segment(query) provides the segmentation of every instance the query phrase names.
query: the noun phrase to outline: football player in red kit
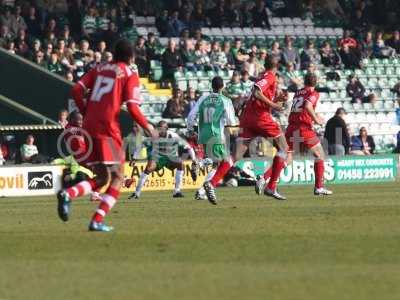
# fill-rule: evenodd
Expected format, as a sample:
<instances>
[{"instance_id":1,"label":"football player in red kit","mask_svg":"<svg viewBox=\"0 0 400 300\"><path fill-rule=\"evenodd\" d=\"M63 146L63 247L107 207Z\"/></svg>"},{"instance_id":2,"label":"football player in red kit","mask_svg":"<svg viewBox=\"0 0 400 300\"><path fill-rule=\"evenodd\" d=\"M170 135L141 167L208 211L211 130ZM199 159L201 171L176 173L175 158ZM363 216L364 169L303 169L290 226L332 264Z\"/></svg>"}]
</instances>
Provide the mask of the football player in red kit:
<instances>
[{"instance_id":1,"label":"football player in red kit","mask_svg":"<svg viewBox=\"0 0 400 300\"><path fill-rule=\"evenodd\" d=\"M319 94L315 89L318 79L316 75L312 73L307 73L304 78L304 83L305 87L295 93L287 127L285 136L289 147L287 164L290 164L293 159L293 153L299 150L301 146L307 148L313 155L315 159L314 164L315 182L314 195L331 195L332 191L327 190L324 186L324 165L325 153L316 132L313 129L313 124L323 125L323 120L316 114L315 109L319 99Z\"/></svg>"},{"instance_id":2,"label":"football player in red kit","mask_svg":"<svg viewBox=\"0 0 400 300\"><path fill-rule=\"evenodd\" d=\"M240 137L244 140L237 148L235 160L238 160L247 150L249 146L249 142L256 137L262 137L272 139L278 150L273 160L272 167L272 172L267 186L265 187L266 183L262 180L257 182L256 191L260 195L263 191L265 195L273 197L279 200L287 199L277 191L277 182L282 169L286 166L287 153L288 147L286 140L278 122L273 119L272 110L283 111L283 101L287 100L287 93L277 94L276 65L268 58L265 63L266 72L264 73L263 77L256 81L254 90L251 98L248 102L242 114L240 121L241 132Z\"/></svg>"},{"instance_id":3,"label":"football player in red kit","mask_svg":"<svg viewBox=\"0 0 400 300\"><path fill-rule=\"evenodd\" d=\"M155 133L140 110L139 105L141 101L140 96L139 77L137 73L131 70L129 66L133 60L133 47L128 40L121 40L116 43L113 62L98 65L83 76L79 82L72 88L72 95L78 108L84 117L82 127L87 133L90 139L87 143L90 152L85 164L92 167L96 178L81 182L74 186L65 190L61 190L57 195L58 201L58 215L64 221L68 221L70 212L70 204L73 199L85 195L98 188L109 184L107 189L98 208L93 216L89 226L89 231L111 231L113 228L104 224L103 220L118 199L123 179L123 171L124 155L119 120L121 105L125 103L129 112L134 120L144 129L146 134L153 137ZM87 101L83 100L87 94Z\"/></svg>"},{"instance_id":4,"label":"football player in red kit","mask_svg":"<svg viewBox=\"0 0 400 300\"><path fill-rule=\"evenodd\" d=\"M265 183L260 189L265 195L273 197L279 200L285 200L286 198L278 193L276 187L280 172L285 167L285 163L287 156L288 145L279 125L273 118L271 113L272 109L282 111L282 102L288 95L282 94L276 97L277 87L277 83L276 76L277 66L271 59L267 58L265 62L265 73L255 83L251 98L247 101L240 118L240 126L241 132L239 136L240 142L236 145L235 154L233 158L234 162L240 160L248 149L251 141L257 137L272 138L279 151L277 153L273 161L273 171L268 186L264 189ZM214 182L218 182L224 178L232 165L227 162L219 166L214 176L211 180ZM215 195L214 186L209 185L207 188L213 192L208 194Z\"/></svg>"},{"instance_id":5,"label":"football player in red kit","mask_svg":"<svg viewBox=\"0 0 400 300\"><path fill-rule=\"evenodd\" d=\"M315 178L315 184L314 195L331 195L332 192L324 188L324 151L317 135L313 128L313 124L323 125L323 120L316 114L315 109L319 99L319 93L315 89L317 82L317 78L315 74L309 73L305 76L304 81L305 87L295 93L286 131L285 137L289 146L287 164L291 163L293 159L293 153L301 149L306 148L311 151L315 158L314 166ZM270 174L274 171L272 166L265 174Z\"/></svg>"}]
</instances>

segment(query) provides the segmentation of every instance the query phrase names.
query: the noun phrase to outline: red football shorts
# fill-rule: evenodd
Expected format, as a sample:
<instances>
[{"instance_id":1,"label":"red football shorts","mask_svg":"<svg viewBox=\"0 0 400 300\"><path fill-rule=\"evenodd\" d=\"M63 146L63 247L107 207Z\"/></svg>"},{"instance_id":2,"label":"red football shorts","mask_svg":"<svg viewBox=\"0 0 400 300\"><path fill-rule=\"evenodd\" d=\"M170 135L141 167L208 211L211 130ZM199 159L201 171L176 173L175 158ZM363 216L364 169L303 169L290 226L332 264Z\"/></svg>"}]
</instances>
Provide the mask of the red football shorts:
<instances>
[{"instance_id":1,"label":"red football shorts","mask_svg":"<svg viewBox=\"0 0 400 300\"><path fill-rule=\"evenodd\" d=\"M239 136L240 137L246 139L252 139L257 137L272 138L276 138L282 135L282 132L279 124L272 118L266 118L264 119L254 120L254 122L248 122L250 121L241 122L240 126L241 130Z\"/></svg>"},{"instance_id":2,"label":"red football shorts","mask_svg":"<svg viewBox=\"0 0 400 300\"><path fill-rule=\"evenodd\" d=\"M289 148L289 152L293 152L295 148L297 150L303 149L302 146L308 149L312 148L320 143L320 141L317 135L311 128L305 127L291 126L289 125L286 130L285 136Z\"/></svg>"},{"instance_id":3,"label":"red football shorts","mask_svg":"<svg viewBox=\"0 0 400 300\"><path fill-rule=\"evenodd\" d=\"M88 147L89 155L85 162L89 166L97 164L113 165L118 164L122 164L125 160L124 153L122 147L122 142L111 137L105 138L92 138L92 148L89 141Z\"/></svg>"}]
</instances>

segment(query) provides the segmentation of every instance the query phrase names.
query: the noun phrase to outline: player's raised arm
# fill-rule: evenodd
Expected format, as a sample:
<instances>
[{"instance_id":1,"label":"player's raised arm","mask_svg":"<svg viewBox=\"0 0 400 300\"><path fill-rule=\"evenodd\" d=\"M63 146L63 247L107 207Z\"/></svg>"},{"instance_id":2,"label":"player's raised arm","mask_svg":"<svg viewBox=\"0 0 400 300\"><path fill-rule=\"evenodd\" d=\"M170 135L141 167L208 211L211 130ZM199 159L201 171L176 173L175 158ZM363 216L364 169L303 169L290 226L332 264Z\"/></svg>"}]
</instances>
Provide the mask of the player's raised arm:
<instances>
[{"instance_id":1,"label":"player's raised arm","mask_svg":"<svg viewBox=\"0 0 400 300\"><path fill-rule=\"evenodd\" d=\"M74 100L80 112L84 115L85 113L86 108L86 104L84 99L86 95L89 91L93 89L94 81L95 83L96 74L96 70L97 69L93 68L82 77L73 87L71 93Z\"/></svg>"},{"instance_id":2,"label":"player's raised arm","mask_svg":"<svg viewBox=\"0 0 400 300\"><path fill-rule=\"evenodd\" d=\"M127 109L131 116L138 125L144 129L146 136L154 137L155 133L152 126L148 123L147 119L143 114L140 109L139 105L141 104L140 91L139 79L138 74L134 72L129 77L124 87L123 97L124 97Z\"/></svg>"}]
</instances>

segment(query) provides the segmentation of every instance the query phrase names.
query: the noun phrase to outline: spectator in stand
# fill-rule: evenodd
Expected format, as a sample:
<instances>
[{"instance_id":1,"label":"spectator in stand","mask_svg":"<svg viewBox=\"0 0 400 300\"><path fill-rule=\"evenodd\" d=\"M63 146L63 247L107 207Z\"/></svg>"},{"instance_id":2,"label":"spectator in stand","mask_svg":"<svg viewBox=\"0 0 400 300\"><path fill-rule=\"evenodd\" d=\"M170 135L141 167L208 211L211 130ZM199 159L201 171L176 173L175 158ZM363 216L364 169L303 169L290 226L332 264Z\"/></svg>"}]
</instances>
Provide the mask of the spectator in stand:
<instances>
[{"instance_id":1,"label":"spectator in stand","mask_svg":"<svg viewBox=\"0 0 400 300\"><path fill-rule=\"evenodd\" d=\"M63 75L64 73L63 67L59 61L59 57L57 52L55 51L53 51L51 55L50 61L48 64L48 70L52 73L60 75Z\"/></svg>"},{"instance_id":2,"label":"spectator in stand","mask_svg":"<svg viewBox=\"0 0 400 300\"><path fill-rule=\"evenodd\" d=\"M36 163L36 157L37 159L39 153L36 145L34 145L35 140L33 136L34 135L28 135L26 139L26 143L21 146L20 151L21 158L21 162L26 163Z\"/></svg>"},{"instance_id":3,"label":"spectator in stand","mask_svg":"<svg viewBox=\"0 0 400 300\"><path fill-rule=\"evenodd\" d=\"M195 72L197 71L196 60L197 62L197 57L195 53L195 48L193 43L193 39L185 39L183 49L181 49L181 54L182 58L185 68L189 71Z\"/></svg>"},{"instance_id":4,"label":"spectator in stand","mask_svg":"<svg viewBox=\"0 0 400 300\"><path fill-rule=\"evenodd\" d=\"M223 51L225 54L227 61L226 68L229 69L234 69L235 67L235 60L231 50L230 43L229 41L224 41L223 47Z\"/></svg>"},{"instance_id":5,"label":"spectator in stand","mask_svg":"<svg viewBox=\"0 0 400 300\"><path fill-rule=\"evenodd\" d=\"M11 17L11 22L9 26L11 33L15 35L21 30L24 30L24 32L27 28L27 26L22 16L21 15L21 6L18 5L14 7L14 13Z\"/></svg>"},{"instance_id":6,"label":"spectator in stand","mask_svg":"<svg viewBox=\"0 0 400 300\"><path fill-rule=\"evenodd\" d=\"M160 56L161 58L158 48L158 44L155 36L153 32L149 32L147 36L146 47L147 54L147 58L149 61L154 60L160 60Z\"/></svg>"},{"instance_id":7,"label":"spectator in stand","mask_svg":"<svg viewBox=\"0 0 400 300\"><path fill-rule=\"evenodd\" d=\"M164 52L162 56L163 80L167 81L171 81L172 83L174 73L182 68L183 64L183 61L179 51L176 48L176 42L172 39L170 39L168 43L168 47Z\"/></svg>"},{"instance_id":8,"label":"spectator in stand","mask_svg":"<svg viewBox=\"0 0 400 300\"><path fill-rule=\"evenodd\" d=\"M343 31L343 36L339 43L340 47L342 48L346 45L350 48L356 49L358 45L356 40L352 37L351 36L351 31L347 29Z\"/></svg>"},{"instance_id":9,"label":"spectator in stand","mask_svg":"<svg viewBox=\"0 0 400 300\"><path fill-rule=\"evenodd\" d=\"M195 105L198 99L196 92L194 88L190 87L187 92L186 98L185 100L185 104L184 117L187 117L188 115Z\"/></svg>"},{"instance_id":10,"label":"spectator in stand","mask_svg":"<svg viewBox=\"0 0 400 300\"><path fill-rule=\"evenodd\" d=\"M296 71L292 62L288 62L286 66L286 70L283 72L282 76L284 83L284 84L289 92L295 92L300 89L303 85L303 81L301 77L296 74Z\"/></svg>"},{"instance_id":11,"label":"spectator in stand","mask_svg":"<svg viewBox=\"0 0 400 300\"><path fill-rule=\"evenodd\" d=\"M257 57L255 54L251 53L250 52L249 59L249 60L245 62L243 66L243 70L247 71L249 75L252 79L256 79L259 75L258 67L257 62Z\"/></svg>"},{"instance_id":12,"label":"spectator in stand","mask_svg":"<svg viewBox=\"0 0 400 300\"><path fill-rule=\"evenodd\" d=\"M242 46L242 42L240 38L236 38L235 41L235 46L231 48L231 52L234 59L236 69L239 70L241 70L244 62L248 60L249 59L249 55L241 48Z\"/></svg>"},{"instance_id":13,"label":"spectator in stand","mask_svg":"<svg viewBox=\"0 0 400 300\"><path fill-rule=\"evenodd\" d=\"M105 53L104 62L111 63L113 60L113 56L112 52L108 52L108 51Z\"/></svg>"},{"instance_id":14,"label":"spectator in stand","mask_svg":"<svg viewBox=\"0 0 400 300\"><path fill-rule=\"evenodd\" d=\"M64 70L72 72L75 72L77 69L78 68L73 57L73 55L72 50L68 49L65 50L65 51L59 54L59 58L60 62L62 65Z\"/></svg>"},{"instance_id":15,"label":"spectator in stand","mask_svg":"<svg viewBox=\"0 0 400 300\"><path fill-rule=\"evenodd\" d=\"M93 39L95 34L97 30L97 21L96 17L97 13L96 8L93 6L88 9L87 13L84 17L82 23L82 32L84 36L90 40Z\"/></svg>"},{"instance_id":16,"label":"spectator in stand","mask_svg":"<svg viewBox=\"0 0 400 300\"><path fill-rule=\"evenodd\" d=\"M25 22L27 27L28 34L33 37L38 38L41 36L42 30L42 25L37 15L35 6L30 6L29 9L29 13L24 19Z\"/></svg>"},{"instance_id":17,"label":"spectator in stand","mask_svg":"<svg viewBox=\"0 0 400 300\"><path fill-rule=\"evenodd\" d=\"M210 62L214 69L219 70L226 69L228 63L227 58L225 52L222 51L219 41L213 41L212 44L212 49L210 55Z\"/></svg>"},{"instance_id":18,"label":"spectator in stand","mask_svg":"<svg viewBox=\"0 0 400 300\"><path fill-rule=\"evenodd\" d=\"M352 70L361 68L361 61L360 59L353 50L349 48L348 44L344 44L341 50L340 51L340 56L345 68L348 69L352 69Z\"/></svg>"},{"instance_id":19,"label":"spectator in stand","mask_svg":"<svg viewBox=\"0 0 400 300\"><path fill-rule=\"evenodd\" d=\"M110 20L108 16L109 15L109 11L105 8L101 8L99 11L99 15L97 19L97 30L99 30L101 32L108 30L109 26Z\"/></svg>"},{"instance_id":20,"label":"spectator in stand","mask_svg":"<svg viewBox=\"0 0 400 300\"><path fill-rule=\"evenodd\" d=\"M273 62L279 65L282 58L282 50L280 49L280 45L278 41L274 41L272 44L270 54L271 59L272 57Z\"/></svg>"},{"instance_id":21,"label":"spectator in stand","mask_svg":"<svg viewBox=\"0 0 400 300\"><path fill-rule=\"evenodd\" d=\"M348 79L348 83L346 87L346 89L348 96L352 98L351 102L354 103L363 103L365 98L365 88L355 75L349 75Z\"/></svg>"},{"instance_id":22,"label":"spectator in stand","mask_svg":"<svg viewBox=\"0 0 400 300\"><path fill-rule=\"evenodd\" d=\"M6 47L7 52L14 54L16 54L15 43L13 41L9 41L9 42Z\"/></svg>"},{"instance_id":23,"label":"spectator in stand","mask_svg":"<svg viewBox=\"0 0 400 300\"><path fill-rule=\"evenodd\" d=\"M7 6L5 6L4 11L1 15L0 13L0 23L2 26L6 26L11 35L15 35L17 33L17 29L14 33L14 28L11 28L12 24L12 20L11 7Z\"/></svg>"},{"instance_id":24,"label":"spectator in stand","mask_svg":"<svg viewBox=\"0 0 400 300\"><path fill-rule=\"evenodd\" d=\"M362 103L368 103L374 105L375 105L378 100L378 98L376 94L372 93L371 93L366 97L364 98L364 102Z\"/></svg>"},{"instance_id":25,"label":"spectator in stand","mask_svg":"<svg viewBox=\"0 0 400 300\"><path fill-rule=\"evenodd\" d=\"M57 35L58 33L57 23L55 19L54 18L50 18L48 22L46 28L44 30L44 34L46 35L50 33L54 33L54 35Z\"/></svg>"},{"instance_id":26,"label":"spectator in stand","mask_svg":"<svg viewBox=\"0 0 400 300\"><path fill-rule=\"evenodd\" d=\"M202 40L204 41L197 42L196 46L195 47L196 67L197 69L205 71L208 71L212 69L210 58L208 54L207 49L206 41Z\"/></svg>"},{"instance_id":27,"label":"spectator in stand","mask_svg":"<svg viewBox=\"0 0 400 300\"><path fill-rule=\"evenodd\" d=\"M165 109L162 115L163 118L182 118L184 114L185 108L185 104L183 100L182 99L182 91L179 89L174 89L173 92L173 97L169 100L168 101Z\"/></svg>"},{"instance_id":28,"label":"spectator in stand","mask_svg":"<svg viewBox=\"0 0 400 300\"><path fill-rule=\"evenodd\" d=\"M167 35L170 37L179 37L181 33L185 28L184 24L183 22L179 20L179 13L178 11L174 11L171 15L168 22L168 28Z\"/></svg>"},{"instance_id":29,"label":"spectator in stand","mask_svg":"<svg viewBox=\"0 0 400 300\"><path fill-rule=\"evenodd\" d=\"M397 30L393 32L392 36L386 43L387 45L395 50L397 55L400 55L400 32Z\"/></svg>"},{"instance_id":30,"label":"spectator in stand","mask_svg":"<svg viewBox=\"0 0 400 300\"><path fill-rule=\"evenodd\" d=\"M255 83L251 80L250 79L250 75L248 71L247 70L243 70L241 73L241 83L244 94L244 97L248 97L251 95L254 84Z\"/></svg>"},{"instance_id":31,"label":"spectator in stand","mask_svg":"<svg viewBox=\"0 0 400 300\"><path fill-rule=\"evenodd\" d=\"M28 52L28 54L26 58L32 61L35 59L36 55L36 53L40 51L41 49L41 44L40 40L37 39L33 41L31 48Z\"/></svg>"},{"instance_id":32,"label":"spectator in stand","mask_svg":"<svg viewBox=\"0 0 400 300\"><path fill-rule=\"evenodd\" d=\"M361 42L360 49L362 58L369 58L371 57L373 53L374 43L373 39L373 35L371 31L367 31L369 32L366 32L365 37Z\"/></svg>"},{"instance_id":33,"label":"spectator in stand","mask_svg":"<svg viewBox=\"0 0 400 300\"><path fill-rule=\"evenodd\" d=\"M361 127L358 136L353 136L351 140L351 154L356 155L370 155L374 154L375 148L375 144L374 140L372 136L368 135L367 129L365 127Z\"/></svg>"},{"instance_id":34,"label":"spectator in stand","mask_svg":"<svg viewBox=\"0 0 400 300\"><path fill-rule=\"evenodd\" d=\"M35 53L35 58L34 56L33 62L35 63L39 66L43 68L47 69L47 63L45 59L44 58L44 53L41 51L39 51Z\"/></svg>"},{"instance_id":35,"label":"spectator in stand","mask_svg":"<svg viewBox=\"0 0 400 300\"><path fill-rule=\"evenodd\" d=\"M256 63L257 72L258 74L262 74L265 70L264 64L265 66L265 61L268 55L266 50L265 49L261 49L257 58Z\"/></svg>"},{"instance_id":36,"label":"spectator in stand","mask_svg":"<svg viewBox=\"0 0 400 300\"><path fill-rule=\"evenodd\" d=\"M234 71L230 81L226 86L224 93L227 97L231 99L234 107L236 111L240 106L241 102L241 101L245 94L245 91L241 82L240 74L238 71Z\"/></svg>"},{"instance_id":37,"label":"spectator in stand","mask_svg":"<svg viewBox=\"0 0 400 300\"><path fill-rule=\"evenodd\" d=\"M9 31L8 27L5 25L1 25L0 28L0 47L2 48L6 48L6 47L11 40L12 42L12 35Z\"/></svg>"},{"instance_id":38,"label":"spectator in stand","mask_svg":"<svg viewBox=\"0 0 400 300\"><path fill-rule=\"evenodd\" d=\"M291 37L287 36L285 36L285 46L282 51L282 63L286 65L291 62L296 70L300 69L300 57L297 49L293 48L293 41Z\"/></svg>"},{"instance_id":39,"label":"spectator in stand","mask_svg":"<svg viewBox=\"0 0 400 300\"><path fill-rule=\"evenodd\" d=\"M207 25L207 19L204 12L202 3L197 1L196 2L196 3L194 11L192 12L191 19L191 24L193 29L199 29Z\"/></svg>"},{"instance_id":40,"label":"spectator in stand","mask_svg":"<svg viewBox=\"0 0 400 300\"><path fill-rule=\"evenodd\" d=\"M385 45L385 43L383 39L383 34L382 32L378 32L376 35L376 38L375 43L373 49L373 57L378 58L390 58L395 56L396 52L393 48L390 47Z\"/></svg>"},{"instance_id":41,"label":"spectator in stand","mask_svg":"<svg viewBox=\"0 0 400 300\"><path fill-rule=\"evenodd\" d=\"M68 111L66 109L62 109L59 113L58 119L58 123L64 128L68 125Z\"/></svg>"},{"instance_id":42,"label":"spectator in stand","mask_svg":"<svg viewBox=\"0 0 400 300\"><path fill-rule=\"evenodd\" d=\"M67 71L65 75L65 79L70 82L74 82L74 75L71 71Z\"/></svg>"},{"instance_id":43,"label":"spectator in stand","mask_svg":"<svg viewBox=\"0 0 400 300\"><path fill-rule=\"evenodd\" d=\"M320 52L321 58L321 63L326 67L331 67L336 69L340 69L341 67L341 60L340 56L336 51L336 50L332 48L329 42L325 41L322 45Z\"/></svg>"},{"instance_id":44,"label":"spectator in stand","mask_svg":"<svg viewBox=\"0 0 400 300\"><path fill-rule=\"evenodd\" d=\"M256 0L254 8L252 10L253 27L261 27L269 29L271 28L269 21L269 18L266 10L265 3L263 0Z\"/></svg>"},{"instance_id":45,"label":"spectator in stand","mask_svg":"<svg viewBox=\"0 0 400 300\"><path fill-rule=\"evenodd\" d=\"M337 155L342 156L349 153L350 145L350 139L347 127L345 120L346 112L343 108L338 108L335 114L332 118L328 120L325 129L324 137L328 144L328 151L329 155Z\"/></svg>"},{"instance_id":46,"label":"spectator in stand","mask_svg":"<svg viewBox=\"0 0 400 300\"><path fill-rule=\"evenodd\" d=\"M155 24L157 29L160 34L161 37L167 36L168 32L169 25L168 14L168 10L164 9L160 15L156 18L156 22Z\"/></svg>"},{"instance_id":47,"label":"spectator in stand","mask_svg":"<svg viewBox=\"0 0 400 300\"><path fill-rule=\"evenodd\" d=\"M65 25L61 33L59 38L63 40L65 40L64 41L66 45L70 45L74 40L71 35L71 33L68 25Z\"/></svg>"},{"instance_id":48,"label":"spectator in stand","mask_svg":"<svg viewBox=\"0 0 400 300\"><path fill-rule=\"evenodd\" d=\"M137 38L135 49L135 62L138 68L139 74L142 76L146 76L149 74L149 70L150 66L149 62L147 59L147 50L145 44L145 39L142 35Z\"/></svg>"},{"instance_id":49,"label":"spectator in stand","mask_svg":"<svg viewBox=\"0 0 400 300\"><path fill-rule=\"evenodd\" d=\"M318 65L321 61L321 57L318 51L314 46L314 42L311 40L309 38L306 42L306 47L301 54L300 58L301 60L301 69L307 69L310 64Z\"/></svg>"},{"instance_id":50,"label":"spectator in stand","mask_svg":"<svg viewBox=\"0 0 400 300\"><path fill-rule=\"evenodd\" d=\"M105 41L107 46L108 46L108 50L112 50L111 49L116 42L120 37L120 34L118 33L118 29L115 23L113 22L109 22L107 30L102 32L101 35L101 39Z\"/></svg>"}]
</instances>

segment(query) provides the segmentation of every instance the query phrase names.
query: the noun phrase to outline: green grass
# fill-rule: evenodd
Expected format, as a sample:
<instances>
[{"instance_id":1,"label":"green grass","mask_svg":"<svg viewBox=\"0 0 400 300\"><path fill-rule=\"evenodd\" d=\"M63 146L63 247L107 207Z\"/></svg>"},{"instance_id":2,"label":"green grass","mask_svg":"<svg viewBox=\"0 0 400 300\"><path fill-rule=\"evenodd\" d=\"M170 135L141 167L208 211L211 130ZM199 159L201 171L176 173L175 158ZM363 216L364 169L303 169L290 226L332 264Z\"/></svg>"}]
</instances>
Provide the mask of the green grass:
<instances>
[{"instance_id":1,"label":"green grass","mask_svg":"<svg viewBox=\"0 0 400 300\"><path fill-rule=\"evenodd\" d=\"M90 233L86 231L88 220L95 207L84 198L74 203L70 223L64 224L57 219L54 198L18 198L0 199L0 299L97 299L208 299L308 299L400 299L400 194L397 183L375 185L346 185L334 186L335 195L329 198L316 198L311 195L311 188L299 186L283 187L281 191L291 199L284 203L256 196L251 188L219 189L220 203L216 208L206 202L190 200L188 191L184 200L172 200L170 192L144 193L139 202L128 202L125 195L109 217L108 222L117 228L112 234Z\"/></svg>"}]
</instances>

